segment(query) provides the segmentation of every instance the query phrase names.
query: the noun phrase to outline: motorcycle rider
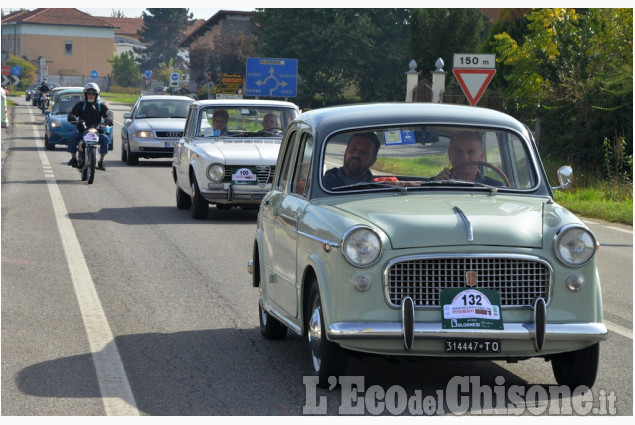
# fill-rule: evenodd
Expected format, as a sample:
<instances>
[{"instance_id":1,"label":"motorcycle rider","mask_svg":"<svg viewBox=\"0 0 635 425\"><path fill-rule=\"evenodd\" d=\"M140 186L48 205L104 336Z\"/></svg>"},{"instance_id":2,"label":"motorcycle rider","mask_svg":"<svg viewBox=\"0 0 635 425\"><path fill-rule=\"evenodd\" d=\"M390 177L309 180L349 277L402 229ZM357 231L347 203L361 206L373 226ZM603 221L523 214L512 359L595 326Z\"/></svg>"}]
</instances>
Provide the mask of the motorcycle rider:
<instances>
[{"instance_id":1,"label":"motorcycle rider","mask_svg":"<svg viewBox=\"0 0 635 425\"><path fill-rule=\"evenodd\" d=\"M72 156L68 163L69 166L77 167L78 163L76 155L80 139L87 128L97 128L103 118L106 125L113 125L112 118L107 115L108 108L105 104L100 102L99 96L100 90L97 84L90 82L83 88L84 100L75 104L67 118L69 123L77 122L77 131L73 133L69 137L67 152L70 152ZM99 137L100 151L99 149L100 157L96 168L105 171L104 159L108 151L109 138L101 131Z\"/></svg>"},{"instance_id":2,"label":"motorcycle rider","mask_svg":"<svg viewBox=\"0 0 635 425\"><path fill-rule=\"evenodd\" d=\"M38 104L38 105L41 109L41 101L44 96L48 95L48 94L50 91L50 89L47 84L47 80L45 79L43 79L43 80L40 87L39 86L40 96L40 101Z\"/></svg>"}]
</instances>

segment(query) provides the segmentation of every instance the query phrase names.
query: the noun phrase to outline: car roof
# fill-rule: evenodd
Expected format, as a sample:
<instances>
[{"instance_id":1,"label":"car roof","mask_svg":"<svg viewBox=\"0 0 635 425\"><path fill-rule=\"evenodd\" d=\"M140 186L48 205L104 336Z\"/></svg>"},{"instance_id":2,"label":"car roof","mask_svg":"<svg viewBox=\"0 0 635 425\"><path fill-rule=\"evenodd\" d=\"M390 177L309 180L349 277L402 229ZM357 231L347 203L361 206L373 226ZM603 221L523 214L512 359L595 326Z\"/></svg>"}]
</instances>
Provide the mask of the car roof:
<instances>
[{"instance_id":1,"label":"car roof","mask_svg":"<svg viewBox=\"0 0 635 425\"><path fill-rule=\"evenodd\" d=\"M298 106L290 102L273 100L249 99L214 99L210 100L204 100L196 101L194 105L207 106L222 106L227 107L256 106L283 107L298 109Z\"/></svg>"},{"instance_id":2,"label":"car roof","mask_svg":"<svg viewBox=\"0 0 635 425\"><path fill-rule=\"evenodd\" d=\"M187 100L192 101L194 100L190 97L186 96L179 96L159 95L144 95L139 98L139 100Z\"/></svg>"},{"instance_id":3,"label":"car roof","mask_svg":"<svg viewBox=\"0 0 635 425\"><path fill-rule=\"evenodd\" d=\"M327 107L306 112L297 117L294 121L305 122L317 128L321 134L328 134L332 132L349 128L356 128L397 124L401 125L427 123L442 124L462 126L484 126L503 127L514 130L522 134L527 134L527 128L520 122L508 115L491 109L459 105L424 103L372 103Z\"/></svg>"},{"instance_id":4,"label":"car roof","mask_svg":"<svg viewBox=\"0 0 635 425\"><path fill-rule=\"evenodd\" d=\"M56 95L68 94L73 93L73 94L82 93L83 95L83 88L79 87L75 88L66 88L57 92Z\"/></svg>"}]
</instances>

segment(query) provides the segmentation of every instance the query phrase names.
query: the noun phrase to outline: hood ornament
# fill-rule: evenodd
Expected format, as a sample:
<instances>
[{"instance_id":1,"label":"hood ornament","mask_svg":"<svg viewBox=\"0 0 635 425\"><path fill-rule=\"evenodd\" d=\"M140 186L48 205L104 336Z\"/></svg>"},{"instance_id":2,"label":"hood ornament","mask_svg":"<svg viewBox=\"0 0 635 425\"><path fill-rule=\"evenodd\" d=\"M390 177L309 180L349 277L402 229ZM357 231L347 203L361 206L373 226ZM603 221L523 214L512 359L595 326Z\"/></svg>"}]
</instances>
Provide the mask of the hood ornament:
<instances>
[{"instance_id":1,"label":"hood ornament","mask_svg":"<svg viewBox=\"0 0 635 425\"><path fill-rule=\"evenodd\" d=\"M467 238L468 242L472 242L473 240L473 231L471 222L469 220L463 211L459 208L455 206L453 209L461 218L463 221L465 225L467 233Z\"/></svg>"}]
</instances>

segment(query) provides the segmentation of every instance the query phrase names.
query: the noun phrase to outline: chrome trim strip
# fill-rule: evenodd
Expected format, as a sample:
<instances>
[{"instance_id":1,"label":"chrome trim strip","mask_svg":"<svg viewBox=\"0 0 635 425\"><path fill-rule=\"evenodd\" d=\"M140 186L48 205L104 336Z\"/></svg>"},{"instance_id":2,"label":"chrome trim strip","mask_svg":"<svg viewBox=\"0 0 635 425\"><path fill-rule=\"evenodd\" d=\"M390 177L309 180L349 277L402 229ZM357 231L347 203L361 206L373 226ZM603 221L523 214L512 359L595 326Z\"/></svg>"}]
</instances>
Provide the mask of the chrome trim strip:
<instances>
[{"instance_id":1,"label":"chrome trim strip","mask_svg":"<svg viewBox=\"0 0 635 425\"><path fill-rule=\"evenodd\" d=\"M472 225L470 221L464 212L459 208L455 206L454 205L453 209L461 218L463 221L466 227L467 234L467 238L468 242L473 242L473 230Z\"/></svg>"},{"instance_id":2,"label":"chrome trim strip","mask_svg":"<svg viewBox=\"0 0 635 425\"><path fill-rule=\"evenodd\" d=\"M414 323L414 339L423 339L466 338L492 338L508 340L534 340L534 323L505 323L503 331L497 330L442 329L441 323ZM339 322L329 325L328 332L329 338L335 340L358 339L392 339L401 340L403 336L402 324L398 322L370 323ZM546 324L545 340L560 341L568 340L587 341L601 341L607 339L608 331L604 323L581 323L577 324Z\"/></svg>"},{"instance_id":3,"label":"chrome trim strip","mask_svg":"<svg viewBox=\"0 0 635 425\"><path fill-rule=\"evenodd\" d=\"M323 239L317 237L307 233L306 232L298 231L298 234L305 237L318 242L321 244L325 244L329 246L334 248L338 248L339 244L338 243Z\"/></svg>"},{"instance_id":4,"label":"chrome trim strip","mask_svg":"<svg viewBox=\"0 0 635 425\"><path fill-rule=\"evenodd\" d=\"M281 322L291 330L301 336L302 334L300 328L288 320L283 317L279 316L269 305L264 303L261 296L259 294L258 300L263 309L268 313L277 319Z\"/></svg>"}]
</instances>

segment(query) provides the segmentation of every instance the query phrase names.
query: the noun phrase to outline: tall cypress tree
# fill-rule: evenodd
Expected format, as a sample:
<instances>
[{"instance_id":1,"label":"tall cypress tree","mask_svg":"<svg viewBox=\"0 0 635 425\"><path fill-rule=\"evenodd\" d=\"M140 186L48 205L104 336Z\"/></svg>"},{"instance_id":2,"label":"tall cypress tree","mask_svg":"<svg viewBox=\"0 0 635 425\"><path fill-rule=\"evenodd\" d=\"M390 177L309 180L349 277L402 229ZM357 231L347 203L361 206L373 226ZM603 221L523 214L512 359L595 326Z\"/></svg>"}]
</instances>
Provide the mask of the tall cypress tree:
<instances>
[{"instance_id":1,"label":"tall cypress tree","mask_svg":"<svg viewBox=\"0 0 635 425\"><path fill-rule=\"evenodd\" d=\"M134 51L140 56L137 60L142 70L147 69L156 69L160 63L168 63L170 59L174 60L177 66L181 65L182 59L177 57L178 49L178 43L182 40L183 32L192 22L193 14L186 8L149 8L141 14L144 21L142 29L137 31L141 42L147 46L146 48L134 48Z\"/></svg>"}]
</instances>

